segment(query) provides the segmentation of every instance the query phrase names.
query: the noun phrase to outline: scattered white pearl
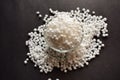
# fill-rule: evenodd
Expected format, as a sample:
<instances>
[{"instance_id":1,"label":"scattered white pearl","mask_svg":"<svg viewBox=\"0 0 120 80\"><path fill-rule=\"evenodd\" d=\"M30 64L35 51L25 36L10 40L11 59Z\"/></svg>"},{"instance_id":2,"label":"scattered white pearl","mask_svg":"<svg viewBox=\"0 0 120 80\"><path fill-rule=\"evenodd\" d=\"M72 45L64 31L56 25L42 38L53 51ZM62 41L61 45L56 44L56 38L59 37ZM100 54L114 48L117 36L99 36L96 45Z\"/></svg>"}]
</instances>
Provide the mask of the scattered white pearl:
<instances>
[{"instance_id":1,"label":"scattered white pearl","mask_svg":"<svg viewBox=\"0 0 120 80\"><path fill-rule=\"evenodd\" d=\"M57 78L56 78L56 80L61 80Z\"/></svg>"},{"instance_id":2,"label":"scattered white pearl","mask_svg":"<svg viewBox=\"0 0 120 80\"><path fill-rule=\"evenodd\" d=\"M78 7L75 9L80 10L80 8Z\"/></svg>"},{"instance_id":3,"label":"scattered white pearl","mask_svg":"<svg viewBox=\"0 0 120 80\"><path fill-rule=\"evenodd\" d=\"M36 13L37 15L41 13L39 12L38 10Z\"/></svg>"},{"instance_id":4,"label":"scattered white pearl","mask_svg":"<svg viewBox=\"0 0 120 80\"><path fill-rule=\"evenodd\" d=\"M92 11L92 14L95 14L95 11Z\"/></svg>"},{"instance_id":5,"label":"scattered white pearl","mask_svg":"<svg viewBox=\"0 0 120 80\"><path fill-rule=\"evenodd\" d=\"M102 19L105 21L108 19L106 18Z\"/></svg>"},{"instance_id":6,"label":"scattered white pearl","mask_svg":"<svg viewBox=\"0 0 120 80\"><path fill-rule=\"evenodd\" d=\"M52 14L53 12L53 11L50 7L49 10Z\"/></svg>"},{"instance_id":7,"label":"scattered white pearl","mask_svg":"<svg viewBox=\"0 0 120 80\"><path fill-rule=\"evenodd\" d=\"M85 11L85 8L81 9L84 11Z\"/></svg>"},{"instance_id":8,"label":"scattered white pearl","mask_svg":"<svg viewBox=\"0 0 120 80\"><path fill-rule=\"evenodd\" d=\"M27 53L28 57L30 54L31 53Z\"/></svg>"},{"instance_id":9,"label":"scattered white pearl","mask_svg":"<svg viewBox=\"0 0 120 80\"><path fill-rule=\"evenodd\" d=\"M103 44L100 46L104 47L106 45Z\"/></svg>"},{"instance_id":10,"label":"scattered white pearl","mask_svg":"<svg viewBox=\"0 0 120 80\"><path fill-rule=\"evenodd\" d=\"M67 73L67 70L64 70L65 73Z\"/></svg>"},{"instance_id":11,"label":"scattered white pearl","mask_svg":"<svg viewBox=\"0 0 120 80\"><path fill-rule=\"evenodd\" d=\"M30 59L26 58L26 62L27 61Z\"/></svg>"},{"instance_id":12,"label":"scattered white pearl","mask_svg":"<svg viewBox=\"0 0 120 80\"><path fill-rule=\"evenodd\" d=\"M90 12L89 8L88 10L87 8L87 12Z\"/></svg>"},{"instance_id":13,"label":"scattered white pearl","mask_svg":"<svg viewBox=\"0 0 120 80\"><path fill-rule=\"evenodd\" d=\"M35 67L37 67L36 63L34 66Z\"/></svg>"},{"instance_id":14,"label":"scattered white pearl","mask_svg":"<svg viewBox=\"0 0 120 80\"><path fill-rule=\"evenodd\" d=\"M87 63L86 61L86 65L89 65L88 61Z\"/></svg>"},{"instance_id":15,"label":"scattered white pearl","mask_svg":"<svg viewBox=\"0 0 120 80\"><path fill-rule=\"evenodd\" d=\"M48 80L53 80L50 78L48 78Z\"/></svg>"},{"instance_id":16,"label":"scattered white pearl","mask_svg":"<svg viewBox=\"0 0 120 80\"><path fill-rule=\"evenodd\" d=\"M39 14L39 18L43 17L41 16L43 15Z\"/></svg>"},{"instance_id":17,"label":"scattered white pearl","mask_svg":"<svg viewBox=\"0 0 120 80\"><path fill-rule=\"evenodd\" d=\"M107 36L108 36L108 34L104 35Z\"/></svg>"},{"instance_id":18,"label":"scattered white pearl","mask_svg":"<svg viewBox=\"0 0 120 80\"><path fill-rule=\"evenodd\" d=\"M27 61L25 59L24 64L27 64Z\"/></svg>"},{"instance_id":19,"label":"scattered white pearl","mask_svg":"<svg viewBox=\"0 0 120 80\"><path fill-rule=\"evenodd\" d=\"M43 72L43 70L40 70L40 72Z\"/></svg>"},{"instance_id":20,"label":"scattered white pearl","mask_svg":"<svg viewBox=\"0 0 120 80\"><path fill-rule=\"evenodd\" d=\"M34 27L34 31L37 31L36 27L35 29Z\"/></svg>"},{"instance_id":21,"label":"scattered white pearl","mask_svg":"<svg viewBox=\"0 0 120 80\"><path fill-rule=\"evenodd\" d=\"M103 18L103 16L98 16L101 18Z\"/></svg>"}]
</instances>

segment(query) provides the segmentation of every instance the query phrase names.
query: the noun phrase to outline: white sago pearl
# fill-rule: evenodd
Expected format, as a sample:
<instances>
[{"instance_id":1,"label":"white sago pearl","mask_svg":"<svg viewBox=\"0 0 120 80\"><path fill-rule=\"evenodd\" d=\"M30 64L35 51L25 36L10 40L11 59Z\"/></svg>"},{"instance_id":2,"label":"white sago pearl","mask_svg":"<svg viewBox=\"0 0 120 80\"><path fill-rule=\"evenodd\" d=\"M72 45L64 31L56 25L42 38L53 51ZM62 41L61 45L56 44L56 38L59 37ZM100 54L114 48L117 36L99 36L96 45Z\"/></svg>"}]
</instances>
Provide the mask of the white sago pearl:
<instances>
[{"instance_id":1,"label":"white sago pearl","mask_svg":"<svg viewBox=\"0 0 120 80\"><path fill-rule=\"evenodd\" d=\"M48 80L53 80L50 78L48 78Z\"/></svg>"},{"instance_id":2,"label":"white sago pearl","mask_svg":"<svg viewBox=\"0 0 120 80\"><path fill-rule=\"evenodd\" d=\"M36 13L37 15L41 13L39 12L38 10Z\"/></svg>"},{"instance_id":3,"label":"white sago pearl","mask_svg":"<svg viewBox=\"0 0 120 80\"><path fill-rule=\"evenodd\" d=\"M27 61L25 59L24 64L27 64Z\"/></svg>"}]
</instances>

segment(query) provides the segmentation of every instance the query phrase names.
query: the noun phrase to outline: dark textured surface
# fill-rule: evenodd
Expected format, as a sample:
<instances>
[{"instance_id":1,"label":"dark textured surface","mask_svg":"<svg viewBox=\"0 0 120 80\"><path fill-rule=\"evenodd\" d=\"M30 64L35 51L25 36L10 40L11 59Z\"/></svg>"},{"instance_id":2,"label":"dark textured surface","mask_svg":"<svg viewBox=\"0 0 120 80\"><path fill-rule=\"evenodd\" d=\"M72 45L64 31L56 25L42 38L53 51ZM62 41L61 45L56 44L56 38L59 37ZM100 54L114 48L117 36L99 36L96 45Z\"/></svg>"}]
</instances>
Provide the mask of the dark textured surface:
<instances>
[{"instance_id":1,"label":"dark textured surface","mask_svg":"<svg viewBox=\"0 0 120 80\"><path fill-rule=\"evenodd\" d=\"M0 80L46 80L50 77L54 80L56 79L54 78L58 78L61 80L120 80L120 29L120 0L0 0ZM43 22L38 19L35 13L38 9L40 11L42 15L49 13L47 9L51 8L54 10L58 9L60 11L71 11L69 10L74 9L77 7L83 8L83 7L87 8L91 10L95 10L97 15L102 15L108 18L108 22L107 20L109 32L109 37L105 39L104 40L105 45L106 45L104 49L102 49L100 56L98 56L93 60L90 62L89 66L84 67L83 69L79 69L69 72L66 74L62 72L58 69L54 69L53 72L50 73L46 75L47 74L39 73L39 72L38 68L34 68L32 63L31 62L26 65L25 66L23 62L26 57L26 53L28 52L28 48L25 46L25 42L28 38L27 33L33 30L33 28L37 27L37 26L42 24Z\"/></svg>"}]
</instances>

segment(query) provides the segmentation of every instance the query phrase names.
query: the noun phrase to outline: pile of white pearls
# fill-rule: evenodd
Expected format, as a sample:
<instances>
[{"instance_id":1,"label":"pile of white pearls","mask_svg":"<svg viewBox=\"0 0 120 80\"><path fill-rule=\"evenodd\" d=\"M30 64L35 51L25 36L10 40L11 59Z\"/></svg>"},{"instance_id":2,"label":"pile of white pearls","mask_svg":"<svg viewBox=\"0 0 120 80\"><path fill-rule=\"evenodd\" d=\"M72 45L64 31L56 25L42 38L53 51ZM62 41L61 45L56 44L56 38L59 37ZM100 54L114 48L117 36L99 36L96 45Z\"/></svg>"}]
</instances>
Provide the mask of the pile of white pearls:
<instances>
[{"instance_id":1,"label":"pile of white pearls","mask_svg":"<svg viewBox=\"0 0 120 80\"><path fill-rule=\"evenodd\" d=\"M33 32L28 33L28 34L30 37L30 39L26 41L26 45L28 46L29 50L29 51L27 54L28 57L24 62L26 65L29 59L32 61L33 61L35 67L39 66L40 72L44 72L47 73L52 71L54 67L60 68L62 72L63 71L66 72L69 70L78 69L76 68L84 67L85 64L88 65L88 61L95 57L95 56L100 54L100 51L103 46L104 48L104 45L100 39L99 38L100 36L104 37L108 36L107 24L106 22L107 18L103 18L103 16L97 16L95 15L95 11L92 11L92 13L90 13L90 10L84 8L80 10L78 7L76 10L72 10L69 12L65 12L53 11L51 8L49 9L53 16L44 15L46 16L42 19L46 22L45 23L44 25L40 25L37 29L36 27ZM77 42L78 46L77 48L73 50L68 52L62 53L51 48L51 46L57 49L66 50L66 49L70 49L73 47L77 47L72 43L76 42ZM61 40L58 45L58 46L54 44L54 40L49 41L51 38L56 40L60 40L58 39L62 37L66 36L70 36L70 38L63 38L66 39L62 41L62 42L66 43L64 45L60 45L61 43ZM36 13L41 19L42 16L38 10ZM65 45L67 45L70 47L65 47ZM67 27L71 26L70 27L70 28ZM60 35L58 34L59 32L60 34ZM54 24L54 28L53 26ZM78 34L77 32L78 30ZM48 43L47 41L48 39Z\"/></svg>"}]
</instances>

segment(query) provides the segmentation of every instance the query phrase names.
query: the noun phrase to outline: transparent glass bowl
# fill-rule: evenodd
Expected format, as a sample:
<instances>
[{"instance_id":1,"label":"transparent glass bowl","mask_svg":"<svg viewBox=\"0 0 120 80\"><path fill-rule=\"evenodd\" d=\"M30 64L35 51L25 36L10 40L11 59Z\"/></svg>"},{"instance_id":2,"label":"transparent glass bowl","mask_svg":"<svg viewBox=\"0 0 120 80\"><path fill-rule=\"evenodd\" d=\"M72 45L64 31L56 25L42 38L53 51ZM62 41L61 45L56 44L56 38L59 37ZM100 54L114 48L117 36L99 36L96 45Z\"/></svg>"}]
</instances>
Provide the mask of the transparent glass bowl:
<instances>
[{"instance_id":1,"label":"transparent glass bowl","mask_svg":"<svg viewBox=\"0 0 120 80\"><path fill-rule=\"evenodd\" d=\"M58 34L56 31L55 33L49 32L49 28L48 27L46 27L45 31L44 31L44 37L45 37L45 40L49 47L55 51L59 52L59 53L66 53L66 52L69 52L74 50L79 47L81 43L83 38L82 29L80 30L80 33L79 36L77 35L77 37L80 37L78 38L78 41L74 39L74 37L71 38L71 41L70 40L68 42L70 41L70 42L72 42L73 44L70 44L69 46L67 44L64 44L65 41L68 40L67 38L62 38L62 37L60 37L61 34ZM54 36L56 35L58 37L60 38L56 40L56 39L52 38ZM70 38L71 34L68 34L66 36L69 36ZM61 47L58 47L61 46ZM76 36L75 36L76 37Z\"/></svg>"}]
</instances>

